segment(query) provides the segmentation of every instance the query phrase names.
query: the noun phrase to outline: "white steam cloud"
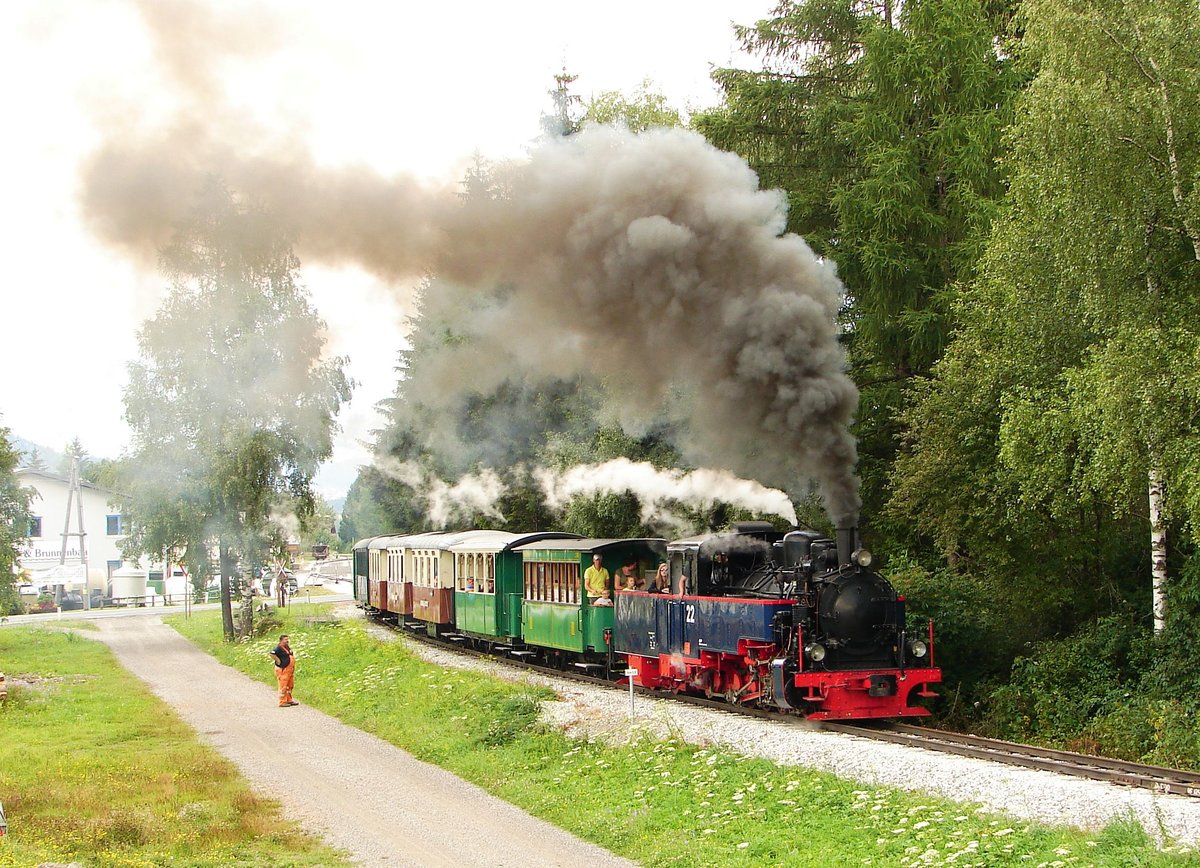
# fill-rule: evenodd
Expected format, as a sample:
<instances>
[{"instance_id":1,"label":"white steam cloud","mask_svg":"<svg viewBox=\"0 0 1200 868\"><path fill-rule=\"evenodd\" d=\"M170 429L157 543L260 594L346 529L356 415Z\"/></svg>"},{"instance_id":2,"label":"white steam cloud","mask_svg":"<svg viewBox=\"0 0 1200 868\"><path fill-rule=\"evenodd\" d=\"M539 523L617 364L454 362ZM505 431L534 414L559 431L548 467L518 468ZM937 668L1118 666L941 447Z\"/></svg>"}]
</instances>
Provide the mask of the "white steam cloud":
<instances>
[{"instance_id":1,"label":"white steam cloud","mask_svg":"<svg viewBox=\"0 0 1200 868\"><path fill-rule=\"evenodd\" d=\"M643 523L674 521L669 511L670 503L675 502L698 508L709 508L718 500L762 514L779 515L795 525L796 516L792 502L783 491L767 488L756 482L738 478L725 471L702 468L688 472L658 469L647 463L620 458L594 465L579 465L561 472L539 467L531 472L551 508L562 509L574 496L628 492L637 495L641 504Z\"/></svg>"},{"instance_id":2,"label":"white steam cloud","mask_svg":"<svg viewBox=\"0 0 1200 868\"><path fill-rule=\"evenodd\" d=\"M414 462L403 462L381 456L373 465L377 471L413 489L426 503L426 513L431 525L437 528L446 528L454 518L467 518L474 514L480 514L500 520L504 518L495 504L507 488L494 470L486 469L477 474L467 474L451 484L429 473Z\"/></svg>"}]
</instances>

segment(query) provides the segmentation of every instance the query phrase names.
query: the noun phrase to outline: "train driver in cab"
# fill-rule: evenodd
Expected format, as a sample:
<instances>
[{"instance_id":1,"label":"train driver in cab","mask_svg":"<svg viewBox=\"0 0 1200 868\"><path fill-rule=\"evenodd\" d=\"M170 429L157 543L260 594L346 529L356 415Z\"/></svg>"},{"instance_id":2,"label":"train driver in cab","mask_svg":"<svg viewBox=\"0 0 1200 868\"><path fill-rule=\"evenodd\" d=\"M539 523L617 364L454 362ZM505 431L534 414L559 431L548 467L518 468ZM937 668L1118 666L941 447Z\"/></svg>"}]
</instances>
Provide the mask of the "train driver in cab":
<instances>
[{"instance_id":1,"label":"train driver in cab","mask_svg":"<svg viewBox=\"0 0 1200 868\"><path fill-rule=\"evenodd\" d=\"M609 571L602 565L602 558L600 554L594 554L592 566L587 569L584 574L584 580L585 592L591 606L612 606Z\"/></svg>"}]
</instances>

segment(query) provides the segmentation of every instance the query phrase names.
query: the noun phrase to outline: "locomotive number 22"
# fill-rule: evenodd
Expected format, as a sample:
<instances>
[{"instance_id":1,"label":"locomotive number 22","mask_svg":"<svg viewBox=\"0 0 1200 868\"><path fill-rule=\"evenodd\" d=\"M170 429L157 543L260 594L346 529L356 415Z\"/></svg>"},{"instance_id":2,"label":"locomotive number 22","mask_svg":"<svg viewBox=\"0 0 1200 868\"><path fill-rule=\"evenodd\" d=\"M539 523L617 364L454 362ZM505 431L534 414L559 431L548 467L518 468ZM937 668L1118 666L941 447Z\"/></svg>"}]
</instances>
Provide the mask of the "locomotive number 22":
<instances>
[{"instance_id":1,"label":"locomotive number 22","mask_svg":"<svg viewBox=\"0 0 1200 868\"><path fill-rule=\"evenodd\" d=\"M696 623L696 608L694 604L687 604L685 607L685 622L690 623Z\"/></svg>"}]
</instances>

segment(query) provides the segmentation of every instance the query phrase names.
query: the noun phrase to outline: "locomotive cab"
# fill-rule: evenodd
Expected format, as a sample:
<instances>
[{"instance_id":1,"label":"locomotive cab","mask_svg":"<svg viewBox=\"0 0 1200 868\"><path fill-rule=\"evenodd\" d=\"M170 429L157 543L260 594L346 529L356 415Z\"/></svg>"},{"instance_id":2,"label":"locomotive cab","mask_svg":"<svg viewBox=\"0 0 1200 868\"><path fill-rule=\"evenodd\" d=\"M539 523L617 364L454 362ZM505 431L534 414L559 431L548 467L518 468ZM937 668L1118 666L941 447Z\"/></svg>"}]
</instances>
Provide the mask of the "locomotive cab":
<instances>
[{"instance_id":1,"label":"locomotive cab","mask_svg":"<svg viewBox=\"0 0 1200 868\"><path fill-rule=\"evenodd\" d=\"M773 547L785 537L768 522L741 522L734 525L729 532L695 537L674 541L669 548L670 573L673 587L678 587L682 576L686 594L707 597L742 596L779 597L778 588L764 593L751 593L753 588L747 585L748 578L759 574L774 560ZM751 586L760 582L751 581Z\"/></svg>"}]
</instances>

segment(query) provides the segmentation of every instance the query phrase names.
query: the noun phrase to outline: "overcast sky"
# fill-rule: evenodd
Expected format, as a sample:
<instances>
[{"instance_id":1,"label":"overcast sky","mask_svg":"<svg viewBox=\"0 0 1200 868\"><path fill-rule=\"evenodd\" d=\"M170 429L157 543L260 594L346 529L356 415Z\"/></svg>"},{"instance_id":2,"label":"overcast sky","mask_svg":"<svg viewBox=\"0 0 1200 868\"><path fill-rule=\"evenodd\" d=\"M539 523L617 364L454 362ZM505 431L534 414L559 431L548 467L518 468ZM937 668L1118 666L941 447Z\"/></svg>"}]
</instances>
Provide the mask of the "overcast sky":
<instances>
[{"instance_id":1,"label":"overcast sky","mask_svg":"<svg viewBox=\"0 0 1200 868\"><path fill-rule=\"evenodd\" d=\"M80 166L114 127L145 130L178 110L179 68L167 73L146 13L162 31L217 59L210 71L221 102L253 125L298 140L326 165L366 164L382 172L457 179L474 151L492 159L519 157L539 133L539 115L551 108L547 92L564 66L579 78L574 87L583 98L608 90L631 92L647 77L679 108L709 107L720 99L708 76L712 66L746 65L733 36L732 22L749 24L767 14L774 0L609 0L601 5L542 2L425 4L300 0L219 3L196 0L5 0L0 5L0 70L7 120L0 144L3 179L0 238L3 265L4 383L0 396L0 423L26 438L57 449L78 435L92 456L116 457L129 442L121 405L127 363L136 356L135 332L160 304L166 280L92 238L77 202ZM393 390L396 352L403 346L406 287L388 287L363 272L305 266L302 277L330 331L330 352L350 357L349 374L359 383L352 404L343 410L334 458L317 477L318 489L329 498L343 494L368 456L364 443L377 423L374 404Z\"/></svg>"}]
</instances>

